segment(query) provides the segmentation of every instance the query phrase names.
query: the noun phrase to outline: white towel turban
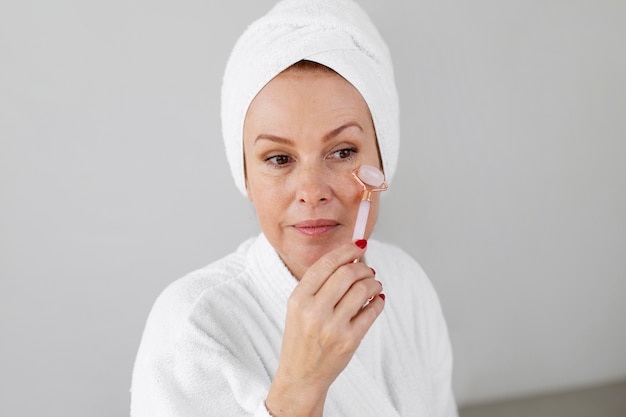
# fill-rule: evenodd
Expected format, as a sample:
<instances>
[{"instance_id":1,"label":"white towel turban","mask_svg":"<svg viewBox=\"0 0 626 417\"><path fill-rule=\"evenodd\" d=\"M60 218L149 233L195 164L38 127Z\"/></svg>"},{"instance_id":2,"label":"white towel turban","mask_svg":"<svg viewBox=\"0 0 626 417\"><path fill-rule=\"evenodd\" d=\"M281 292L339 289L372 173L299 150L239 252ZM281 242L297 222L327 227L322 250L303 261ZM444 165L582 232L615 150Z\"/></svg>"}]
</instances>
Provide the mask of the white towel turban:
<instances>
[{"instance_id":1,"label":"white towel turban","mask_svg":"<svg viewBox=\"0 0 626 417\"><path fill-rule=\"evenodd\" d=\"M391 182L397 163L399 148L399 107L390 54L386 44L365 12L351 0L284 0L275 5L267 14L251 24L237 41L227 64L222 87L222 130L228 161L237 187L246 196L243 148L243 128L245 115L250 104L259 91L274 77L293 64L302 60L310 60L329 67L341 75L357 89L366 101L372 116L387 182Z\"/></svg>"}]
</instances>

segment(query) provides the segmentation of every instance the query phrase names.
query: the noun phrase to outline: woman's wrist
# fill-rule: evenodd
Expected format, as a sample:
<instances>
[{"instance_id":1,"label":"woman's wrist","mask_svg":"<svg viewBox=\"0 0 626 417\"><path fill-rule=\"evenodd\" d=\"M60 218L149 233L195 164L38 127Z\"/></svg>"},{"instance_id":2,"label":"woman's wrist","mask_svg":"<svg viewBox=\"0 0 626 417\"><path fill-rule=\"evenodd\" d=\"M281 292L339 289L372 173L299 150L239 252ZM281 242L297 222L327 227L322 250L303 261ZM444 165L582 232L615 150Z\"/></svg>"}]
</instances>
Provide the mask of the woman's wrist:
<instances>
[{"instance_id":1,"label":"woman's wrist","mask_svg":"<svg viewBox=\"0 0 626 417\"><path fill-rule=\"evenodd\" d=\"M271 386L267 397L265 401L265 406L267 410L272 417L322 417L324 405L328 389L322 389L317 387L311 386L302 387L297 384L287 382L283 384L279 378L275 378Z\"/></svg>"}]
</instances>

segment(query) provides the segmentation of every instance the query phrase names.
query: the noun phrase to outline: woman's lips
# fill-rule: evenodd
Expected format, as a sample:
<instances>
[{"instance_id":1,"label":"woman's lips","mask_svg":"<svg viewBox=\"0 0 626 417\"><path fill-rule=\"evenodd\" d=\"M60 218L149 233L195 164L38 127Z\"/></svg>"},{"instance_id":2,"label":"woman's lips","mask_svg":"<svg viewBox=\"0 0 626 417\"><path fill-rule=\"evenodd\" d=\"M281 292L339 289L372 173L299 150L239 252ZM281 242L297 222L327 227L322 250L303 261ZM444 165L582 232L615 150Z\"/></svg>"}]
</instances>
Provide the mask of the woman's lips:
<instances>
[{"instance_id":1,"label":"woman's lips","mask_svg":"<svg viewBox=\"0 0 626 417\"><path fill-rule=\"evenodd\" d=\"M301 233L310 236L317 236L325 234L335 229L339 224L337 221L329 219L312 219L299 222L293 225L294 229L295 229Z\"/></svg>"}]
</instances>

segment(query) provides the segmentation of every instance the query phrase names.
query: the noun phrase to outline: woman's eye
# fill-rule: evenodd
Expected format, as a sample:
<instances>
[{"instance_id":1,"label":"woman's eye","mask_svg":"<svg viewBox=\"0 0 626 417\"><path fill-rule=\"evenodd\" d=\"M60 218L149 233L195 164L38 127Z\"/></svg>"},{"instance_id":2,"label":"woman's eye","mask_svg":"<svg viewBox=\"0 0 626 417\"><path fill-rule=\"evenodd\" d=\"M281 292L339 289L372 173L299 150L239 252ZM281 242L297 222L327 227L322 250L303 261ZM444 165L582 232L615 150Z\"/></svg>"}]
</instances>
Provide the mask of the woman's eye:
<instances>
[{"instance_id":1,"label":"woman's eye","mask_svg":"<svg viewBox=\"0 0 626 417\"><path fill-rule=\"evenodd\" d=\"M273 164L278 166L287 164L291 161L290 157L286 155L276 155L265 159L266 162L269 162Z\"/></svg>"},{"instance_id":2,"label":"woman's eye","mask_svg":"<svg viewBox=\"0 0 626 417\"><path fill-rule=\"evenodd\" d=\"M333 157L339 159L346 159L351 157L358 151L354 148L346 148L335 151L332 154Z\"/></svg>"}]
</instances>

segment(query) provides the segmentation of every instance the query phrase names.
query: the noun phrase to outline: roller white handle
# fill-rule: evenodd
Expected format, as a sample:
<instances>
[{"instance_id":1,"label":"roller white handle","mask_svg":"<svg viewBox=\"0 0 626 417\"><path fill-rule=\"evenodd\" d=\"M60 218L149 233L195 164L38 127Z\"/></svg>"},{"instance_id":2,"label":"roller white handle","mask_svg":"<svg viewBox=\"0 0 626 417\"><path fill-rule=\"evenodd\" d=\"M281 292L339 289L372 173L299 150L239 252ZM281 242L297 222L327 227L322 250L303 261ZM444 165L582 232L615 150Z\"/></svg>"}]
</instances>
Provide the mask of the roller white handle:
<instances>
[{"instance_id":1,"label":"roller white handle","mask_svg":"<svg viewBox=\"0 0 626 417\"><path fill-rule=\"evenodd\" d=\"M362 200L360 204L356 221L352 240L358 240L364 238L365 231L368 218L370 206L370 201L366 200Z\"/></svg>"}]
</instances>

